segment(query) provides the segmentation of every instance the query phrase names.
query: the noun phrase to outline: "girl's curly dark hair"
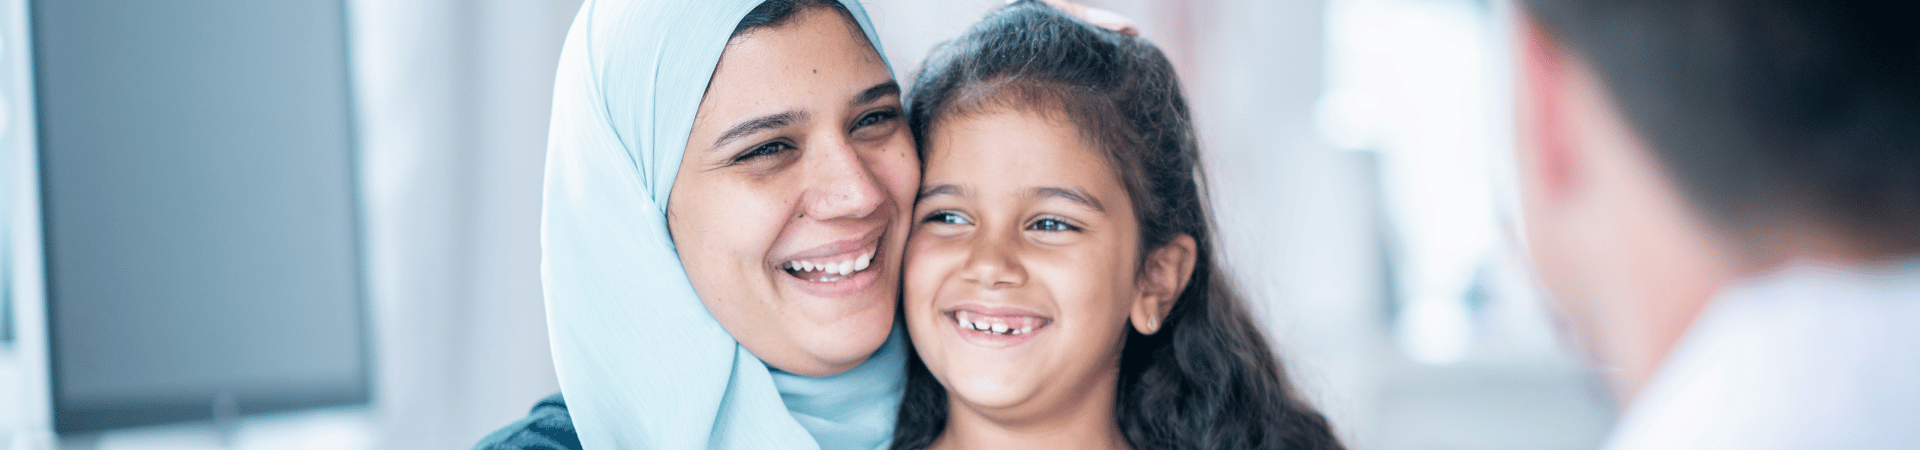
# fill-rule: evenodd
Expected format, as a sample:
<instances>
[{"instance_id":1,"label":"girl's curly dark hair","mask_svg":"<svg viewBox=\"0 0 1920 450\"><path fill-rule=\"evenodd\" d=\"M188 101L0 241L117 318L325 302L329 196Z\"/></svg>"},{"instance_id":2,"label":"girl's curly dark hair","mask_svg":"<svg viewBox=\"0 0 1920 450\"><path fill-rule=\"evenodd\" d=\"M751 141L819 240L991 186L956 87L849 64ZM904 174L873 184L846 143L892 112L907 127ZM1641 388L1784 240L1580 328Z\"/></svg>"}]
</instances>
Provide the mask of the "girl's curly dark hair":
<instances>
[{"instance_id":1,"label":"girl's curly dark hair","mask_svg":"<svg viewBox=\"0 0 1920 450\"><path fill-rule=\"evenodd\" d=\"M1156 335L1128 332L1122 353L1115 414L1125 439L1134 449L1341 449L1325 418L1298 395L1278 359L1217 260L1212 221L1203 189L1197 142L1190 113L1171 63L1156 47L1146 41L1094 27L1037 1L1025 0L1001 7L956 39L941 45L922 67L907 101L910 128L921 147L922 162L934 128L946 117L1008 107L1058 113L1076 125L1086 140L1103 150L1129 194L1141 232L1141 256L1185 233L1198 243L1192 276ZM893 449L921 449L932 443L946 428L950 406L944 389L915 354L909 362L907 395L900 411Z\"/></svg>"}]
</instances>

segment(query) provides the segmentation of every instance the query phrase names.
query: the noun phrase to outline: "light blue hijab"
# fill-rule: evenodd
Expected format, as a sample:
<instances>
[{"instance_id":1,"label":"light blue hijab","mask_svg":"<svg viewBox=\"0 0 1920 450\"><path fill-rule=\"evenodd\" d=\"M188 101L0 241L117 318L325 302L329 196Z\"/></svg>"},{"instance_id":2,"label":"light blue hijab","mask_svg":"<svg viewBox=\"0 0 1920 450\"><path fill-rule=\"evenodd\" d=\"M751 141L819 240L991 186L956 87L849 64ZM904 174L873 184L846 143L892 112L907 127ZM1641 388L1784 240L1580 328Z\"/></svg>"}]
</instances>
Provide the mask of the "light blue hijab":
<instances>
[{"instance_id":1,"label":"light blue hijab","mask_svg":"<svg viewBox=\"0 0 1920 450\"><path fill-rule=\"evenodd\" d=\"M899 328L870 360L841 375L813 379L771 369L740 345L710 315L688 281L667 230L665 207L701 99L733 28L760 0L587 0L570 29L559 63L549 140L542 232L546 308L554 361L573 423L585 448L601 449L795 448L870 449L888 446L904 384L905 345ZM879 41L857 0L842 0L878 51Z\"/></svg>"}]
</instances>

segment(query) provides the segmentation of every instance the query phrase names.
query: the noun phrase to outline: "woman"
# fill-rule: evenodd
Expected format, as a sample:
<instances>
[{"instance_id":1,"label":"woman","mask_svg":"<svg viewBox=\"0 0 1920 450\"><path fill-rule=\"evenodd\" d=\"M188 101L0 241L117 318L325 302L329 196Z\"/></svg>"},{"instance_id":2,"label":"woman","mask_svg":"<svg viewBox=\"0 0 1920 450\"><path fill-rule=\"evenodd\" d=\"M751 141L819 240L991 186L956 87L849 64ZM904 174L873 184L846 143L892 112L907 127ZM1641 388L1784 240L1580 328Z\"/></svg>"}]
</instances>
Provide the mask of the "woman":
<instances>
[{"instance_id":1,"label":"woman","mask_svg":"<svg viewBox=\"0 0 1920 450\"><path fill-rule=\"evenodd\" d=\"M1185 449L1339 449L1325 419L1299 396L1219 263L1199 172L1199 152L1187 106L1170 62L1146 41L1096 29L1036 1L1021 1L995 12L931 57L910 95L910 125L922 149L923 177L905 258L904 316L915 350L894 449L1036 448Z\"/></svg>"},{"instance_id":2,"label":"woman","mask_svg":"<svg viewBox=\"0 0 1920 450\"><path fill-rule=\"evenodd\" d=\"M549 330L564 400L552 397L531 416L481 441L479 448L878 448L888 441L900 396L904 346L894 329L899 263L918 171L914 146L901 118L900 94L857 1L812 0L587 1L569 33L556 82L543 221L544 269Z\"/></svg>"}]
</instances>

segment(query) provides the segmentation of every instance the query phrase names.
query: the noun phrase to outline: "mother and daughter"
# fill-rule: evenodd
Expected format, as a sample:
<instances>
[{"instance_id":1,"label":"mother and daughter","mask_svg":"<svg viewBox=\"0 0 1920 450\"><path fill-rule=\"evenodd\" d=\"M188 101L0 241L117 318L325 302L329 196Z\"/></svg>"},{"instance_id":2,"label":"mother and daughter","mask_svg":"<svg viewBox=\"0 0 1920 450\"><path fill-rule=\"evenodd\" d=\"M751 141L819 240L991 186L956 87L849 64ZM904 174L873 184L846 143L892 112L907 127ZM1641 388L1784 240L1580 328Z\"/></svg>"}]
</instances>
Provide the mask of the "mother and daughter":
<instances>
[{"instance_id":1,"label":"mother and daughter","mask_svg":"<svg viewBox=\"0 0 1920 450\"><path fill-rule=\"evenodd\" d=\"M1040 1L1022 0L1003 7L934 53L903 100L863 11L854 0L587 1L570 32L559 70L549 153L543 237L549 328L562 392L541 402L527 418L489 436L476 448L933 448L1340 449L1324 418L1301 399L1217 259L1191 118L1171 65L1158 49L1140 39L1095 27Z\"/></svg>"}]
</instances>

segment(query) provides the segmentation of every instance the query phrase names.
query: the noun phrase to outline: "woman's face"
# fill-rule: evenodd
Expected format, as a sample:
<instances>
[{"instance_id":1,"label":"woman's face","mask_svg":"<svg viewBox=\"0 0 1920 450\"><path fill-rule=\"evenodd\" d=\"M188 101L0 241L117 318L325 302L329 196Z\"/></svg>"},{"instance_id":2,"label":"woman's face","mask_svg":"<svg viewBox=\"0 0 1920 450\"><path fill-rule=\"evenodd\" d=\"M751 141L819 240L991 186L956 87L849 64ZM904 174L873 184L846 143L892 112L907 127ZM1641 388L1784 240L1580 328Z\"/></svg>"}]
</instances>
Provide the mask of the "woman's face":
<instances>
[{"instance_id":1,"label":"woman's face","mask_svg":"<svg viewBox=\"0 0 1920 450\"><path fill-rule=\"evenodd\" d=\"M732 39L723 53L699 110L668 204L669 224L678 253L697 292L713 315L742 345L774 368L809 376L835 375L861 363L886 340L895 314L901 251L910 225L908 213L919 174L914 144L904 123L897 85L860 30L836 10L808 7L782 26L754 30Z\"/></svg>"},{"instance_id":2,"label":"woman's face","mask_svg":"<svg viewBox=\"0 0 1920 450\"><path fill-rule=\"evenodd\" d=\"M1126 326L1142 294L1135 281L1138 241L1136 220L1127 193L1098 150L1082 140L1075 126L1044 114L1003 108L946 118L933 133L906 257L905 318L915 345L930 372L945 385L959 405L992 417L1060 417L1077 407L1110 408Z\"/></svg>"}]
</instances>

